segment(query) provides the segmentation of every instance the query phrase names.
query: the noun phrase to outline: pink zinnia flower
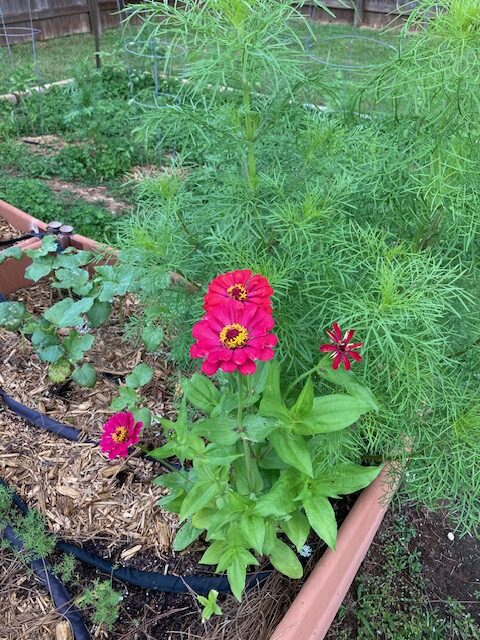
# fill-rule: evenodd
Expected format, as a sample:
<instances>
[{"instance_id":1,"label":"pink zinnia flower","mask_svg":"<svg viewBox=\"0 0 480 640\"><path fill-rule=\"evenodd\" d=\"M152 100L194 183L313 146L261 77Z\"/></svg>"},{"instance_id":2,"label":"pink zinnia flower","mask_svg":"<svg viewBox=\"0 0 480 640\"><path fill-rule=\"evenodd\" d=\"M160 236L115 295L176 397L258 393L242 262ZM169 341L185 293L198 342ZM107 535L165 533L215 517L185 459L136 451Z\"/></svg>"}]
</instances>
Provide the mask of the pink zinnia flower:
<instances>
[{"instance_id":1,"label":"pink zinnia flower","mask_svg":"<svg viewBox=\"0 0 480 640\"><path fill-rule=\"evenodd\" d=\"M100 442L100 447L103 453L108 453L109 460L118 457L127 457L129 447L138 443L141 430L143 426L142 422L135 423L134 415L128 412L119 412L113 416L104 424L102 436Z\"/></svg>"},{"instance_id":2,"label":"pink zinnia flower","mask_svg":"<svg viewBox=\"0 0 480 640\"><path fill-rule=\"evenodd\" d=\"M267 279L260 275L252 275L252 271L248 270L238 270L225 273L214 278L209 285L204 301L204 307L206 311L210 311L211 309L228 301L232 301L241 308L246 304L251 303L265 310L266 312L271 313L272 309L270 297L274 292Z\"/></svg>"},{"instance_id":3,"label":"pink zinnia flower","mask_svg":"<svg viewBox=\"0 0 480 640\"><path fill-rule=\"evenodd\" d=\"M350 328L343 336L341 329L337 323L333 323L332 329L325 331L331 340L331 344L324 344L320 346L320 352L331 352L331 356L333 360L332 367L335 371L342 363L346 371L350 370L351 366L349 358L358 362L362 360L362 356L355 351L364 345L361 342L355 343L350 342L356 331Z\"/></svg>"},{"instance_id":4,"label":"pink zinnia flower","mask_svg":"<svg viewBox=\"0 0 480 640\"><path fill-rule=\"evenodd\" d=\"M243 374L253 374L256 369L255 360L267 361L274 357L273 347L277 344L277 337L270 332L274 325L273 317L262 309L254 305L246 305L242 309L232 301L213 308L194 326L191 333L197 341L190 349L191 358L203 358L202 371L208 375L213 375L219 368L226 372L232 372L238 369Z\"/></svg>"}]
</instances>

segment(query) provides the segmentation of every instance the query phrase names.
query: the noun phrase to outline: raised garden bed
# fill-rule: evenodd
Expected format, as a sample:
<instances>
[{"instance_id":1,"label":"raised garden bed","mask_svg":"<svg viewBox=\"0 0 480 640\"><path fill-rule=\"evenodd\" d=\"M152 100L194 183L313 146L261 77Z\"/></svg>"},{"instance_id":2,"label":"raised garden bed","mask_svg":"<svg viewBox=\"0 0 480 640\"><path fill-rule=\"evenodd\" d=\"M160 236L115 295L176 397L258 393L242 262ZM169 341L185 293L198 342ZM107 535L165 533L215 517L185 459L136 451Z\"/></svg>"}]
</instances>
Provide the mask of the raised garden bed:
<instances>
[{"instance_id":1,"label":"raised garden bed","mask_svg":"<svg viewBox=\"0 0 480 640\"><path fill-rule=\"evenodd\" d=\"M4 346L4 364L0 373L0 386L13 399L59 422L72 425L81 431L79 442L70 442L37 427L26 424L6 409L0 415L0 473L27 503L45 516L50 530L68 541L80 543L116 564L165 575L181 576L180 582L189 582L188 576L213 576L211 569L197 563L206 546L200 541L177 555L171 549L172 539L178 527L176 518L154 506L166 489L153 486L151 480L162 472L161 464L147 459L137 449L123 461L107 464L97 446L85 440L98 440L102 425L108 416L108 406L131 368L143 361L152 367L154 376L142 392L153 415L174 416L176 374L162 355L146 355L142 349L121 338L121 320L135 312L136 301L127 295L122 304L116 303L107 324L95 329L96 345L87 356L99 373L94 389L79 388L69 382L54 384L48 379L45 366L32 351L31 344L14 333L1 330L0 337ZM275 574L249 594L240 606L230 596L221 603L235 624L247 620L249 627L255 611L263 618L262 602L281 596L281 605L274 607L260 635L257 626L253 638L278 640L323 638L365 554L386 510L391 487L387 480L388 471L384 470L377 480L357 498L353 509L351 499L344 500L335 507L342 523L337 542L337 550L324 552L324 544L313 534L308 541L313 550L312 558L303 562L308 572L317 558L321 559L285 617L279 622L289 604L284 599L287 583L292 597L301 584ZM134 591L132 606L126 594L122 603L124 614L109 637L121 637L129 607L135 608L143 601L164 619L154 632L195 630L196 637L213 638L230 637L222 621L203 628L194 621L198 616L198 606L191 595ZM43 279L33 286L24 279L24 271L29 261L9 260L0 266L0 284L10 299L23 302L30 312L41 312L57 300L58 293ZM154 425L147 430L143 441L149 448L162 444L162 430ZM65 244L81 249L96 249L95 243L74 234L67 237ZM10 206L0 202L0 211L11 223L17 213ZM36 223L19 211L18 228L24 230ZM271 568L265 563L258 568L263 581ZM33 240L31 246L39 246L41 241ZM46 225L37 225L45 232Z\"/></svg>"}]
</instances>

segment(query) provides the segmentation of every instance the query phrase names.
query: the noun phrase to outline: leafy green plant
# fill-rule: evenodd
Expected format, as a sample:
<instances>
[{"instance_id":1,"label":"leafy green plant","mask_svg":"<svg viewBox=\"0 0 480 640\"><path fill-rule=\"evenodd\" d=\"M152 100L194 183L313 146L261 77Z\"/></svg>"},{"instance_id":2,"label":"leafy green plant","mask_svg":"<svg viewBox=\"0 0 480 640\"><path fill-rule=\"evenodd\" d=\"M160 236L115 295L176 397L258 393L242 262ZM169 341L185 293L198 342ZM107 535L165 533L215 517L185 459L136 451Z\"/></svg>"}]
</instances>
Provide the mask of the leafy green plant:
<instances>
[{"instance_id":1,"label":"leafy green plant","mask_svg":"<svg viewBox=\"0 0 480 640\"><path fill-rule=\"evenodd\" d=\"M119 615L120 604L122 600L122 595L113 588L109 580L96 580L76 601L79 606L85 609L93 609L93 619L96 624L105 626L108 630L112 628Z\"/></svg>"},{"instance_id":2,"label":"leafy green plant","mask_svg":"<svg viewBox=\"0 0 480 640\"><path fill-rule=\"evenodd\" d=\"M144 427L148 427L151 423L151 413L149 409L140 405L145 402L145 398L139 394L138 390L151 382L153 375L153 369L144 363L140 363L126 376L125 385L120 385L118 396L113 399L110 405L109 409L116 412L124 410L133 414L136 421L142 422Z\"/></svg>"},{"instance_id":3,"label":"leafy green plant","mask_svg":"<svg viewBox=\"0 0 480 640\"><path fill-rule=\"evenodd\" d=\"M67 248L59 254L56 236L45 235L40 248L25 251L32 260L24 275L35 283L48 276L52 277L51 287L66 291L70 294L45 310L41 317L30 316L22 302L0 302L0 326L13 331L18 330L30 336L31 343L41 361L49 364L49 378L56 384L63 383L71 374L73 380L82 386L93 387L96 382L96 371L90 363L82 363L86 352L92 348L95 338L90 330L100 326L108 319L114 299L125 294L129 286L130 276L127 269L115 269L109 264L93 266L96 256L91 252Z\"/></svg>"},{"instance_id":4,"label":"leafy green plant","mask_svg":"<svg viewBox=\"0 0 480 640\"><path fill-rule=\"evenodd\" d=\"M77 232L100 241L114 242L116 238L116 221L112 214L101 206L86 202L80 198L64 194L60 196L56 194L40 180L29 178L1 176L0 181L0 198L24 210L28 210L31 215L47 222L53 219L60 219L66 224L71 224ZM30 156L23 156L13 165L23 167L25 163L29 163L28 172L49 176L58 174L53 167L49 168L42 165L38 166L31 162ZM8 158L10 162L12 157L8 151Z\"/></svg>"},{"instance_id":5,"label":"leafy green plant","mask_svg":"<svg viewBox=\"0 0 480 640\"><path fill-rule=\"evenodd\" d=\"M44 517L35 510L29 510L26 515L12 518L12 523L16 532L20 538L24 546L24 550L22 554L25 560L29 561L45 557L51 553L55 547L56 541L55 537L46 530Z\"/></svg>"},{"instance_id":6,"label":"leafy green plant","mask_svg":"<svg viewBox=\"0 0 480 640\"><path fill-rule=\"evenodd\" d=\"M70 554L65 554L60 561L56 563L53 567L54 572L61 580L65 584L71 583L75 577L76 565L76 557Z\"/></svg>"},{"instance_id":7,"label":"leafy green plant","mask_svg":"<svg viewBox=\"0 0 480 640\"><path fill-rule=\"evenodd\" d=\"M202 623L208 620L214 615L222 615L223 613L221 607L217 604L218 592L212 588L209 592L207 597L201 595L197 595L196 597L199 603L203 607L202 612Z\"/></svg>"},{"instance_id":8,"label":"leafy green plant","mask_svg":"<svg viewBox=\"0 0 480 640\"><path fill-rule=\"evenodd\" d=\"M165 445L150 452L150 456L159 459L175 456L182 462L191 461L191 468L172 472L157 478L156 484L169 489L169 494L158 502L161 506L178 514L183 525L174 540L174 550L182 550L205 531L210 545L200 562L217 566L217 571L226 571L234 595L240 601L249 565L258 565L257 556L267 555L276 569L292 578L302 577L303 569L297 555L278 535L284 533L298 552L305 543L312 528L329 547L334 548L337 528L335 514L329 499L357 491L366 486L378 475L381 467L364 467L351 463L332 465L324 441L355 423L359 417L376 406L368 391L348 376L332 377L341 386L347 385L354 392L315 396L311 378L307 379L297 398L281 390L280 365L269 363L250 376L226 377L219 390L207 377L197 374L184 383L185 393L176 422L160 419L168 439ZM191 423L187 411L187 401L208 416Z\"/></svg>"}]
</instances>

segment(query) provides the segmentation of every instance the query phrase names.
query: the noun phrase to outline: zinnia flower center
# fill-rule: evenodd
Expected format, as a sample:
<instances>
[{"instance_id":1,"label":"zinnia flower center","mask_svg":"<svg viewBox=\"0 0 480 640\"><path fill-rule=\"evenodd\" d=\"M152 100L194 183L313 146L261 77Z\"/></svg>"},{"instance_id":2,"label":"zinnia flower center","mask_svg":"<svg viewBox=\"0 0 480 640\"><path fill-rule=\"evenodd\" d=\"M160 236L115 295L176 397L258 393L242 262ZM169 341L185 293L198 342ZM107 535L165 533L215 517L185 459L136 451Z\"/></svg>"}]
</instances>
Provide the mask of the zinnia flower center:
<instances>
[{"instance_id":1,"label":"zinnia flower center","mask_svg":"<svg viewBox=\"0 0 480 640\"><path fill-rule=\"evenodd\" d=\"M225 326L220 332L219 337L222 344L229 349L234 349L243 347L247 344L249 337L247 329L242 324L234 323Z\"/></svg>"},{"instance_id":2,"label":"zinnia flower center","mask_svg":"<svg viewBox=\"0 0 480 640\"><path fill-rule=\"evenodd\" d=\"M129 433L127 428L123 427L118 427L112 435L112 440L117 443L126 443L129 438Z\"/></svg>"},{"instance_id":3,"label":"zinnia flower center","mask_svg":"<svg viewBox=\"0 0 480 640\"><path fill-rule=\"evenodd\" d=\"M239 301L245 301L247 298L247 290L245 286L241 284L234 284L227 289L227 295L232 299Z\"/></svg>"}]
</instances>

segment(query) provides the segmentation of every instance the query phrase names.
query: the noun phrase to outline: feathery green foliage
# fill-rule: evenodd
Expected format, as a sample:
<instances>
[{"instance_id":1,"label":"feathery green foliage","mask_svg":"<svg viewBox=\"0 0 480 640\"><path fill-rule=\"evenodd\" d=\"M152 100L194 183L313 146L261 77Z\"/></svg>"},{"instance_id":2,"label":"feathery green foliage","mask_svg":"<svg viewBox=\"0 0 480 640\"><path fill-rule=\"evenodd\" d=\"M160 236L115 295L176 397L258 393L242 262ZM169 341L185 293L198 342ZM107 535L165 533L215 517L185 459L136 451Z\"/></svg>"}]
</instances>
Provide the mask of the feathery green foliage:
<instances>
[{"instance_id":1,"label":"feathery green foliage","mask_svg":"<svg viewBox=\"0 0 480 640\"><path fill-rule=\"evenodd\" d=\"M201 314L201 293L210 279L222 271L247 267L267 277L273 285L280 356L293 376L315 361L325 328L337 319L341 326L354 326L365 343L363 363L357 369L382 403L378 414L365 417L357 429L339 442L330 443L331 451L351 459L404 457L405 441L411 442L410 476L422 479L404 483L406 495L430 504L449 504L464 528L474 531L480 519L480 506L473 496L474 469L480 460L480 448L469 435L476 431L478 373L471 347L478 339L478 177L479 163L475 114L480 92L476 67L480 32L473 28L469 12L452 0L434 20L424 18L433 3L425 3L412 15L420 30L405 34L401 55L386 62L373 83L381 110L361 115L362 93L354 113L338 116L303 104L306 83L334 105L335 97L324 85L321 72L310 73L303 40L294 35L303 19L289 3L254 0L225 3L211 0L200 5L188 1L179 6L149 1L135 11L144 18L142 38L165 38L186 50L177 97L168 107L149 111L139 132L148 139L160 131L163 141L182 140L170 170L140 186L138 213L124 226L122 259L132 267L136 289L145 304L143 322L165 324L172 339L172 357L185 362L192 324Z\"/></svg>"}]
</instances>

